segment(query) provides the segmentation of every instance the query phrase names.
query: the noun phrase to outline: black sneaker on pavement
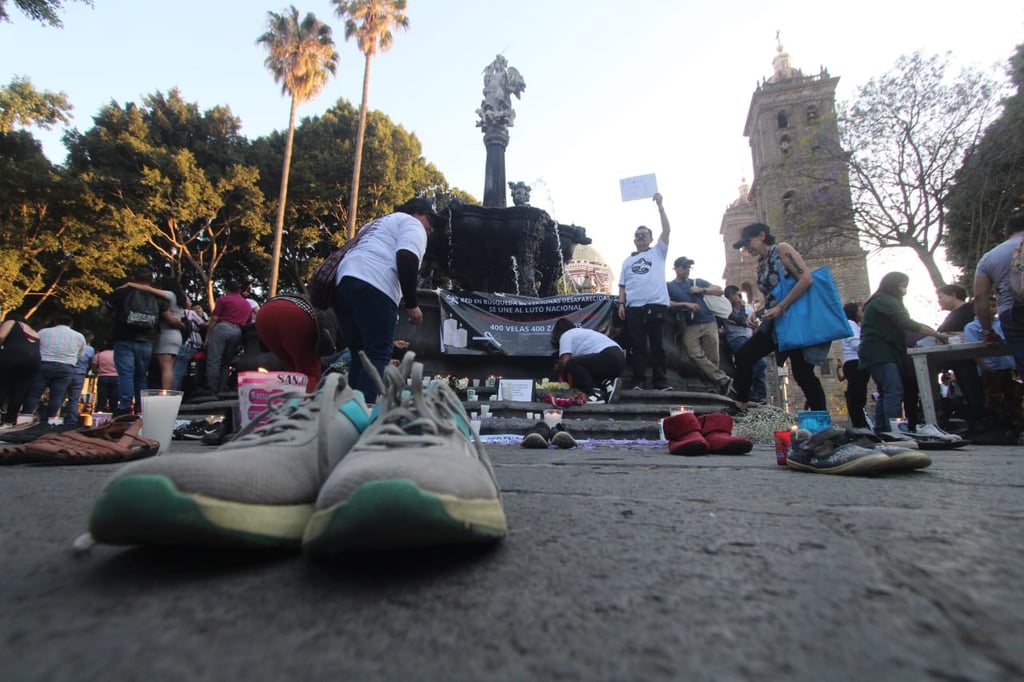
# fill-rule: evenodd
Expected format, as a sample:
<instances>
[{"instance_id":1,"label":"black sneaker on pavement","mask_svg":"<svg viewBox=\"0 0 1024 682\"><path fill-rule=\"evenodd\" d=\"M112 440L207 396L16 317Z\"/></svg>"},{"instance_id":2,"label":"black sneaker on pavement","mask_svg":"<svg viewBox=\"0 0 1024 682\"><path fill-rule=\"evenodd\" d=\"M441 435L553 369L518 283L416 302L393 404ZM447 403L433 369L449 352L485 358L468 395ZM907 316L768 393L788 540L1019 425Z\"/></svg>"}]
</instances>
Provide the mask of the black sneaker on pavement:
<instances>
[{"instance_id":1,"label":"black sneaker on pavement","mask_svg":"<svg viewBox=\"0 0 1024 682\"><path fill-rule=\"evenodd\" d=\"M606 402L603 391L600 389L594 389L594 391L587 396L587 403L592 405L603 404Z\"/></svg>"},{"instance_id":2,"label":"black sneaker on pavement","mask_svg":"<svg viewBox=\"0 0 1024 682\"><path fill-rule=\"evenodd\" d=\"M201 440L207 436L216 433L221 424L220 422L211 423L205 419L201 419L192 421L182 428L180 434L180 439L187 440Z\"/></svg>"},{"instance_id":3,"label":"black sneaker on pavement","mask_svg":"<svg viewBox=\"0 0 1024 682\"><path fill-rule=\"evenodd\" d=\"M549 439L551 435L551 430L545 422L541 421L534 425L527 433L521 442L521 447L531 449L546 449L549 445Z\"/></svg>"},{"instance_id":4,"label":"black sneaker on pavement","mask_svg":"<svg viewBox=\"0 0 1024 682\"><path fill-rule=\"evenodd\" d=\"M575 439L564 426L561 422L553 428L550 443L562 449L567 449L577 447L578 443Z\"/></svg>"},{"instance_id":5,"label":"black sneaker on pavement","mask_svg":"<svg viewBox=\"0 0 1024 682\"><path fill-rule=\"evenodd\" d=\"M203 445L219 446L225 443L229 438L230 434L227 433L223 422L219 422L215 424L213 429L207 432L199 438Z\"/></svg>"},{"instance_id":6,"label":"black sneaker on pavement","mask_svg":"<svg viewBox=\"0 0 1024 682\"><path fill-rule=\"evenodd\" d=\"M818 432L812 435L805 428L799 431L787 457L787 465L790 469L807 472L840 475L873 475L891 470L890 456L883 452L863 447L851 442L851 438L842 430L830 428Z\"/></svg>"}]
</instances>

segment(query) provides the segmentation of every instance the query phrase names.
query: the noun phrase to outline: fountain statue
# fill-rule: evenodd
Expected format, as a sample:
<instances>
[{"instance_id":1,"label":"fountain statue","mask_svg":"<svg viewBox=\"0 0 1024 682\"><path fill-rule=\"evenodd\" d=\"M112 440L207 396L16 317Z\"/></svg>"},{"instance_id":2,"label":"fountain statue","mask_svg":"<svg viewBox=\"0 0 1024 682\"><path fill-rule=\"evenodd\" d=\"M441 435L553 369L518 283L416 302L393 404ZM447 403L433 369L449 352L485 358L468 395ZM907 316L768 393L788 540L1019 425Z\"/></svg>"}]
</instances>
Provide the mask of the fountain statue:
<instances>
[{"instance_id":1,"label":"fountain statue","mask_svg":"<svg viewBox=\"0 0 1024 682\"><path fill-rule=\"evenodd\" d=\"M522 75L500 53L484 71L483 101L477 112L487 151L483 207L454 201L441 213L446 219L430 236L421 271L421 283L428 288L483 292L495 292L528 297L549 297L558 293L558 284L577 244L591 244L583 227L559 224L541 209L529 205L530 187L524 182L505 183L505 150L509 141L508 128L514 124L515 113L511 106L511 96L519 98L526 86ZM512 191L514 207L506 208L506 185Z\"/></svg>"},{"instance_id":2,"label":"fountain statue","mask_svg":"<svg viewBox=\"0 0 1024 682\"><path fill-rule=\"evenodd\" d=\"M500 54L484 71L483 101L476 112L487 151L483 205L473 205L454 199L440 211L441 218L430 233L420 272L420 306L424 314L424 323L416 327L400 322L396 338L410 342L430 370L526 376L550 374L550 328L556 318L566 315L589 327L608 329L614 314L612 295L564 291L564 269L576 246L591 244L584 227L560 224L545 211L529 204L531 187L524 182L505 182L505 152L515 117L510 98L519 98L526 86L523 76ZM508 207L505 194L511 189L514 206Z\"/></svg>"},{"instance_id":3,"label":"fountain statue","mask_svg":"<svg viewBox=\"0 0 1024 682\"><path fill-rule=\"evenodd\" d=\"M515 112L511 106L511 95L519 99L526 86L525 81L515 67L509 67L504 56L498 54L495 59L484 71L483 100L480 107L476 112L479 117L476 125L482 129L486 151L485 179L483 201L484 208L506 208L505 179L505 153L509 140L508 128L514 126Z\"/></svg>"}]
</instances>

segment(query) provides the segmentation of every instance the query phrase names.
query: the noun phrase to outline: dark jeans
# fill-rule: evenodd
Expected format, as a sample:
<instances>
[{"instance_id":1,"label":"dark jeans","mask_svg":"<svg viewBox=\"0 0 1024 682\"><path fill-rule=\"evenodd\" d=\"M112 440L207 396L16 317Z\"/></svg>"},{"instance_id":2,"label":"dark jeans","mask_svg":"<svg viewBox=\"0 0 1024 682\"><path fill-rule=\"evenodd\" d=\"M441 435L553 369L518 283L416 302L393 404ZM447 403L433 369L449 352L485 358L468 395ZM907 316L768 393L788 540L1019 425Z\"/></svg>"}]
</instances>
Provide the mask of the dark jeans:
<instances>
[{"instance_id":1,"label":"dark jeans","mask_svg":"<svg viewBox=\"0 0 1024 682\"><path fill-rule=\"evenodd\" d=\"M198 353L201 349L186 343L182 345L175 359L173 370L173 377L172 390L182 390L185 375L189 365L194 355Z\"/></svg>"},{"instance_id":2,"label":"dark jeans","mask_svg":"<svg viewBox=\"0 0 1024 682\"><path fill-rule=\"evenodd\" d=\"M763 356L755 362L752 369L752 375L751 386L749 392L749 400L758 401L763 401L767 399L767 390L766 379L767 361ZM732 337L727 337L727 343L734 356L739 349L748 341L748 338L737 336Z\"/></svg>"},{"instance_id":3,"label":"dark jeans","mask_svg":"<svg viewBox=\"0 0 1024 682\"><path fill-rule=\"evenodd\" d=\"M742 403L749 402L754 366L758 360L777 350L776 342L770 333L757 332L735 353L736 374L734 387L736 391L736 401ZM818 378L814 372L814 366L806 361L799 349L775 356L779 363L788 357L792 374L796 382L803 392L811 410L827 410L827 403L824 391Z\"/></svg>"},{"instance_id":4,"label":"dark jeans","mask_svg":"<svg viewBox=\"0 0 1024 682\"><path fill-rule=\"evenodd\" d=\"M153 347L151 343L142 341L115 341L113 345L114 361L118 374L118 399L115 411L118 414L125 414L130 412L134 401L137 411L141 409L141 390L147 388L147 375L152 356Z\"/></svg>"},{"instance_id":5,"label":"dark jeans","mask_svg":"<svg viewBox=\"0 0 1024 682\"><path fill-rule=\"evenodd\" d=\"M630 340L629 354L633 373L633 386L643 386L648 365L651 369L653 387L657 389L667 386L667 363L663 343L664 314L658 319L650 320L645 318L644 307L627 307L625 321Z\"/></svg>"},{"instance_id":6,"label":"dark jeans","mask_svg":"<svg viewBox=\"0 0 1024 682\"><path fill-rule=\"evenodd\" d=\"M1024 304L1019 304L1010 310L1000 313L999 318L1004 338L1011 351L1014 358L1018 374L1024 377Z\"/></svg>"},{"instance_id":7,"label":"dark jeans","mask_svg":"<svg viewBox=\"0 0 1024 682\"><path fill-rule=\"evenodd\" d=\"M890 419L898 419L903 412L904 389L901 366L895 363L885 363L870 367L870 373L878 389L879 395L874 412L875 428L876 432L885 432L890 430Z\"/></svg>"},{"instance_id":8,"label":"dark jeans","mask_svg":"<svg viewBox=\"0 0 1024 682\"><path fill-rule=\"evenodd\" d=\"M97 398L95 406L95 411L113 413L117 408L119 388L118 376L102 376L97 378Z\"/></svg>"},{"instance_id":9,"label":"dark jeans","mask_svg":"<svg viewBox=\"0 0 1024 682\"><path fill-rule=\"evenodd\" d=\"M79 404L86 377L87 376L76 372L73 376L68 388L68 403L64 423L69 425L78 426L80 422Z\"/></svg>"},{"instance_id":10,"label":"dark jeans","mask_svg":"<svg viewBox=\"0 0 1024 682\"><path fill-rule=\"evenodd\" d=\"M214 394L224 391L227 386L227 377L230 363L234 358L242 341L243 333L242 329L239 325L228 322L218 322L209 333L206 355L206 377L208 390Z\"/></svg>"},{"instance_id":11,"label":"dark jeans","mask_svg":"<svg viewBox=\"0 0 1024 682\"><path fill-rule=\"evenodd\" d=\"M367 403L374 403L379 389L363 367L358 354L360 350L365 352L374 368L383 376L385 366L390 362L394 351L393 345L397 321L398 307L387 295L366 282L353 277L344 277L337 287L334 307L344 338L352 356L348 380L353 389L362 391Z\"/></svg>"},{"instance_id":12,"label":"dark jeans","mask_svg":"<svg viewBox=\"0 0 1024 682\"><path fill-rule=\"evenodd\" d=\"M49 396L45 416L41 421L47 421L57 416L63 403L74 374L75 365L49 361L43 361L29 391L27 398L22 409L26 413L33 413L41 398L44 389L49 388Z\"/></svg>"},{"instance_id":13,"label":"dark jeans","mask_svg":"<svg viewBox=\"0 0 1024 682\"><path fill-rule=\"evenodd\" d=\"M859 369L859 360L851 360L844 363L843 372L846 378L847 386L845 393L845 399L849 417L853 427L860 428L868 428L865 412L867 401L867 390L871 371Z\"/></svg>"},{"instance_id":14,"label":"dark jeans","mask_svg":"<svg viewBox=\"0 0 1024 682\"><path fill-rule=\"evenodd\" d=\"M589 394L595 389L597 385L620 376L625 366L625 354L617 348L609 347L597 354L575 355L570 358L566 365L566 369L572 386L585 394Z\"/></svg>"}]
</instances>

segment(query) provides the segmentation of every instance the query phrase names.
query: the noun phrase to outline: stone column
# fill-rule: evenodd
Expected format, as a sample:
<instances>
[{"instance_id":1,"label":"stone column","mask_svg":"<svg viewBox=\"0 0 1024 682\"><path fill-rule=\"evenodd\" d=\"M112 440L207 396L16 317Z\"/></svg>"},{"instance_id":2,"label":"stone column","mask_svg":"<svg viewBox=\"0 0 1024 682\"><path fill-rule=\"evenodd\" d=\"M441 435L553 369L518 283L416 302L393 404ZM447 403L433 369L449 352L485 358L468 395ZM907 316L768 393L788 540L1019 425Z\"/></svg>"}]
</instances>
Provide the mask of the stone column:
<instances>
[{"instance_id":1,"label":"stone column","mask_svg":"<svg viewBox=\"0 0 1024 682\"><path fill-rule=\"evenodd\" d=\"M483 206L489 208L503 208L507 207L506 190L505 153L509 140L507 129L499 128L484 131L484 142L486 150L486 159L483 201Z\"/></svg>"}]
</instances>

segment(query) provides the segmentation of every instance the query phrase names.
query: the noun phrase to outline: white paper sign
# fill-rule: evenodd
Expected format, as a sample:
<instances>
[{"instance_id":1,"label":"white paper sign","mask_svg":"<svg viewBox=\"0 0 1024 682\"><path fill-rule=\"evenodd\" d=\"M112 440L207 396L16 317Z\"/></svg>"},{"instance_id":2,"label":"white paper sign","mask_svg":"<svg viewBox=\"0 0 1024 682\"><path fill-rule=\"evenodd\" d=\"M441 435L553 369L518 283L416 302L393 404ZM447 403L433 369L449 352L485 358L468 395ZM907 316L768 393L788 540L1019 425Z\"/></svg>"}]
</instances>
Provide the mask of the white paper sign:
<instances>
[{"instance_id":1,"label":"white paper sign","mask_svg":"<svg viewBox=\"0 0 1024 682\"><path fill-rule=\"evenodd\" d=\"M534 381L530 379L523 380L509 379L501 379L499 383L499 389L498 394L501 400L507 401L526 402L531 402L533 398Z\"/></svg>"},{"instance_id":2,"label":"white paper sign","mask_svg":"<svg viewBox=\"0 0 1024 682\"><path fill-rule=\"evenodd\" d=\"M652 196L658 192L656 174L651 174L626 178L620 180L620 190L623 202L628 201L654 197Z\"/></svg>"}]
</instances>

